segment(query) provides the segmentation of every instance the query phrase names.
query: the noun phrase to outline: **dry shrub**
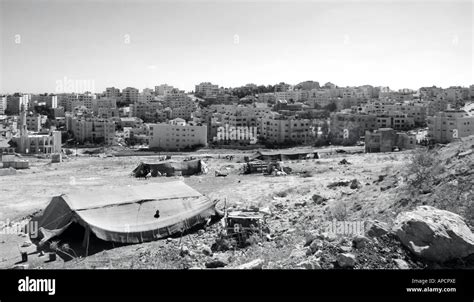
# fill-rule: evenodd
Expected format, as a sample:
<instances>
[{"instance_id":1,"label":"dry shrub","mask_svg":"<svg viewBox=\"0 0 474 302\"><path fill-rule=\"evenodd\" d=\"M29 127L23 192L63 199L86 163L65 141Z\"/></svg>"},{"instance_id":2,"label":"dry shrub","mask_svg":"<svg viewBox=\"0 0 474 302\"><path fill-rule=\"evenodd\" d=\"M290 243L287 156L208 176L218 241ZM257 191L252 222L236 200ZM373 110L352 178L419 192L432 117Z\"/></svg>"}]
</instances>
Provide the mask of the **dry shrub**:
<instances>
[{"instance_id":1,"label":"dry shrub","mask_svg":"<svg viewBox=\"0 0 474 302\"><path fill-rule=\"evenodd\" d=\"M339 200L330 208L330 212L331 218L329 219L335 219L339 221L342 221L346 219L348 215L349 214L347 204L343 201Z\"/></svg>"},{"instance_id":2,"label":"dry shrub","mask_svg":"<svg viewBox=\"0 0 474 302\"><path fill-rule=\"evenodd\" d=\"M410 177L409 184L412 189L417 189L428 188L432 187L434 181L436 177L444 171L444 167L441 161L438 160L438 154L433 151L422 149L417 149L413 154L408 165L408 173Z\"/></svg>"}]
</instances>

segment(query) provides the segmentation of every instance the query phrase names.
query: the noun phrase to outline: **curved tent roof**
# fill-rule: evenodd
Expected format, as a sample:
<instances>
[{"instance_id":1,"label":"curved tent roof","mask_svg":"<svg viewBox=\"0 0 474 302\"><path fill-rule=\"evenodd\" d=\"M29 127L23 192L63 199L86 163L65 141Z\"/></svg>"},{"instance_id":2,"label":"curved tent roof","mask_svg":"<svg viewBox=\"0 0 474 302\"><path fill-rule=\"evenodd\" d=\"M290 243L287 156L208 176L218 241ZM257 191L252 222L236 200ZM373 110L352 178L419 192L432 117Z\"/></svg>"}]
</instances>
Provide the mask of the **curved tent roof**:
<instances>
[{"instance_id":1,"label":"curved tent roof","mask_svg":"<svg viewBox=\"0 0 474 302\"><path fill-rule=\"evenodd\" d=\"M215 213L215 203L181 181L157 183L136 186L132 186L86 190L54 197L44 211L41 217L34 218L37 222L43 237L42 242L59 235L72 223L76 222L89 229L99 238L103 240L126 243L135 243L154 240L181 232L203 222ZM156 216L158 210L160 217Z\"/></svg>"}]
</instances>

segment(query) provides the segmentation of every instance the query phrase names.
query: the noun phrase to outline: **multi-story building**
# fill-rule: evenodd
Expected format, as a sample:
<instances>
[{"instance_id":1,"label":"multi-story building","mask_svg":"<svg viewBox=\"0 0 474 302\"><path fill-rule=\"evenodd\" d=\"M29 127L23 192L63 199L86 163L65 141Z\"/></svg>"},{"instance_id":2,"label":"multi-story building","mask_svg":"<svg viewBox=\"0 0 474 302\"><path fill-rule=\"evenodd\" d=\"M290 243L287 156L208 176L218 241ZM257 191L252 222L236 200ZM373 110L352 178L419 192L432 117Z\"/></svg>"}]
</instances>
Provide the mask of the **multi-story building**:
<instances>
[{"instance_id":1,"label":"multi-story building","mask_svg":"<svg viewBox=\"0 0 474 302\"><path fill-rule=\"evenodd\" d=\"M165 96L166 95L174 89L176 88L170 85L164 84L162 84L158 86L155 86L155 95Z\"/></svg>"},{"instance_id":2,"label":"multi-story building","mask_svg":"<svg viewBox=\"0 0 474 302\"><path fill-rule=\"evenodd\" d=\"M25 108L29 108L30 102L30 95L25 94L23 95L11 95L7 96L7 102L6 111L11 115L19 115L21 110L21 106L25 106Z\"/></svg>"},{"instance_id":3,"label":"multi-story building","mask_svg":"<svg viewBox=\"0 0 474 302\"><path fill-rule=\"evenodd\" d=\"M93 110L94 102L96 99L96 95L89 92L85 92L87 93L79 94L78 93L77 99L81 105L85 106L87 109L92 110Z\"/></svg>"},{"instance_id":4,"label":"multi-story building","mask_svg":"<svg viewBox=\"0 0 474 302\"><path fill-rule=\"evenodd\" d=\"M395 130L408 130L413 129L415 125L414 118L410 117L409 118L406 114L396 113L393 113L389 114L377 115L377 128L392 128Z\"/></svg>"},{"instance_id":5,"label":"multi-story building","mask_svg":"<svg viewBox=\"0 0 474 302\"><path fill-rule=\"evenodd\" d=\"M103 143L107 145L111 145L114 143L115 133L115 123L111 120L93 117L72 117L71 122L71 130L76 140L80 143L90 142L93 143Z\"/></svg>"},{"instance_id":6,"label":"multi-story building","mask_svg":"<svg viewBox=\"0 0 474 302\"><path fill-rule=\"evenodd\" d=\"M7 97L5 96L0 96L0 115L4 115L7 108Z\"/></svg>"},{"instance_id":7,"label":"multi-story building","mask_svg":"<svg viewBox=\"0 0 474 302\"><path fill-rule=\"evenodd\" d=\"M377 129L377 116L369 114L358 114L337 112L331 114L330 119L330 136L332 143L337 144L352 144L357 142L364 135L366 130L373 130Z\"/></svg>"},{"instance_id":8,"label":"multi-story building","mask_svg":"<svg viewBox=\"0 0 474 302\"><path fill-rule=\"evenodd\" d=\"M314 89L309 92L308 103L309 104L311 108L321 108L326 106L330 104L331 103L336 101L336 97L331 96L331 91L328 89Z\"/></svg>"},{"instance_id":9,"label":"multi-story building","mask_svg":"<svg viewBox=\"0 0 474 302\"><path fill-rule=\"evenodd\" d=\"M203 82L195 86L195 94L205 97L216 97L219 92L219 86L217 85L215 85L209 82Z\"/></svg>"},{"instance_id":10,"label":"multi-story building","mask_svg":"<svg viewBox=\"0 0 474 302\"><path fill-rule=\"evenodd\" d=\"M153 94L149 93L140 93L138 97L138 102L150 102L154 101L155 96Z\"/></svg>"},{"instance_id":11,"label":"multi-story building","mask_svg":"<svg viewBox=\"0 0 474 302\"><path fill-rule=\"evenodd\" d=\"M292 101L294 102L307 101L309 97L310 94L311 93L305 90L287 90L289 91L274 92L276 101L281 100Z\"/></svg>"},{"instance_id":12,"label":"multi-story building","mask_svg":"<svg viewBox=\"0 0 474 302\"><path fill-rule=\"evenodd\" d=\"M137 102L130 105L130 117L137 117L142 119L147 122L161 122L166 120L160 120L160 112L162 112L164 108L162 104L158 102Z\"/></svg>"},{"instance_id":13,"label":"multi-story building","mask_svg":"<svg viewBox=\"0 0 474 302\"><path fill-rule=\"evenodd\" d=\"M120 89L113 87L107 87L105 93L104 93L106 98L116 98L120 97Z\"/></svg>"},{"instance_id":14,"label":"multi-story building","mask_svg":"<svg viewBox=\"0 0 474 302\"><path fill-rule=\"evenodd\" d=\"M276 114L275 115L262 118L260 134L260 138L267 142L276 143L282 143L291 142L303 144L310 143L314 137L313 124L311 119L299 119L289 116L289 117Z\"/></svg>"},{"instance_id":15,"label":"multi-story building","mask_svg":"<svg viewBox=\"0 0 474 302\"><path fill-rule=\"evenodd\" d=\"M405 115L410 118L413 118L415 124L420 125L424 125L426 121L427 109L426 104L418 102L398 102L378 101L376 102L369 102L365 104L353 108L353 111L370 114L379 115L388 115L392 116L397 115Z\"/></svg>"},{"instance_id":16,"label":"multi-story building","mask_svg":"<svg viewBox=\"0 0 474 302\"><path fill-rule=\"evenodd\" d=\"M26 115L26 120L27 130L34 132L36 132L40 131L42 126L42 122L44 119L44 117L39 114L35 114L31 113L31 114Z\"/></svg>"},{"instance_id":17,"label":"multi-story building","mask_svg":"<svg viewBox=\"0 0 474 302\"><path fill-rule=\"evenodd\" d=\"M139 90L135 88L131 87L128 87L122 90L122 98L124 102L128 104L132 104L138 101L139 94Z\"/></svg>"},{"instance_id":18,"label":"multi-story building","mask_svg":"<svg viewBox=\"0 0 474 302\"><path fill-rule=\"evenodd\" d=\"M443 112L439 112L434 116L428 117L428 137L436 142L443 143L447 143L452 141L458 138L469 136L474 134L474 116L469 115L468 113L463 110L448 110Z\"/></svg>"},{"instance_id":19,"label":"multi-story building","mask_svg":"<svg viewBox=\"0 0 474 302\"><path fill-rule=\"evenodd\" d=\"M149 146L151 149L174 150L182 150L188 148L203 147L207 145L207 127L205 126L192 125L186 124L186 121L182 119L176 119L169 122L170 123L152 124L148 124L149 130Z\"/></svg>"},{"instance_id":20,"label":"multi-story building","mask_svg":"<svg viewBox=\"0 0 474 302\"><path fill-rule=\"evenodd\" d=\"M93 111L94 115L99 115L99 111L105 109L117 109L117 103L115 98L106 98L95 99L93 100L91 108L85 106L89 109Z\"/></svg>"},{"instance_id":21,"label":"multi-story building","mask_svg":"<svg viewBox=\"0 0 474 302\"><path fill-rule=\"evenodd\" d=\"M32 134L28 133L27 126L26 106L22 105L20 109L19 124L19 135L13 138L16 144L16 152L29 154L44 153L50 154L51 153L61 153L61 131L53 131L46 134Z\"/></svg>"},{"instance_id":22,"label":"multi-story building","mask_svg":"<svg viewBox=\"0 0 474 302\"><path fill-rule=\"evenodd\" d=\"M274 93L262 93L257 95L258 102L268 103L272 103L276 101L276 98Z\"/></svg>"},{"instance_id":23,"label":"multi-story building","mask_svg":"<svg viewBox=\"0 0 474 302\"><path fill-rule=\"evenodd\" d=\"M178 117L186 120L190 120L192 116L192 113L196 110L196 106L193 100L187 95L184 92L177 89L173 89L165 95L163 103L165 107L169 107L173 111L175 112L174 117L176 118Z\"/></svg>"},{"instance_id":24,"label":"multi-story building","mask_svg":"<svg viewBox=\"0 0 474 302\"><path fill-rule=\"evenodd\" d=\"M374 131L365 131L365 151L369 153L372 152L391 152L396 149L401 150L408 149L412 149L416 147L416 139L415 135L399 132L393 129L389 128L381 128Z\"/></svg>"},{"instance_id":25,"label":"multi-story building","mask_svg":"<svg viewBox=\"0 0 474 302\"><path fill-rule=\"evenodd\" d=\"M441 112L449 109L450 105L447 99L441 95L439 95L435 98L433 98L427 101L427 115L429 116L433 116L439 112Z\"/></svg>"}]
</instances>

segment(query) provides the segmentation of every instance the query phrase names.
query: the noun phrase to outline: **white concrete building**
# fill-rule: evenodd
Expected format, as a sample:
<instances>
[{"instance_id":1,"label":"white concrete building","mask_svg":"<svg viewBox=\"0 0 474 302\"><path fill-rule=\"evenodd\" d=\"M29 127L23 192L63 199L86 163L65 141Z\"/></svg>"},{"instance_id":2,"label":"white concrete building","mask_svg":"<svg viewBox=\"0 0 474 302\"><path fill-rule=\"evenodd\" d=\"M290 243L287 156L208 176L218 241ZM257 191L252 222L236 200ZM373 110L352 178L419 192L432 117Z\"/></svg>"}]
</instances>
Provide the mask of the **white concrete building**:
<instances>
[{"instance_id":1,"label":"white concrete building","mask_svg":"<svg viewBox=\"0 0 474 302\"><path fill-rule=\"evenodd\" d=\"M207 126L193 126L188 124L182 119L176 119L169 122L170 123L152 124L148 124L149 130L149 147L153 149L172 150L182 150L186 148L191 148L201 146L203 147L207 145Z\"/></svg>"}]
</instances>

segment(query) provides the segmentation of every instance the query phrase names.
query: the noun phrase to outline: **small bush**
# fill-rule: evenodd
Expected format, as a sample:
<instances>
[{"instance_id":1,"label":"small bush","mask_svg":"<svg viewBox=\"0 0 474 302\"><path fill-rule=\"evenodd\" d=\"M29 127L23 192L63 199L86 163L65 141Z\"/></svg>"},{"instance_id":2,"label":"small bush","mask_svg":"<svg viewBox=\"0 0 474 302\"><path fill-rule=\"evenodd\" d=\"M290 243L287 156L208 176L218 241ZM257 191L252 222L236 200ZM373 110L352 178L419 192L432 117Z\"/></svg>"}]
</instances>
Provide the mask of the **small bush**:
<instances>
[{"instance_id":1,"label":"small bush","mask_svg":"<svg viewBox=\"0 0 474 302\"><path fill-rule=\"evenodd\" d=\"M444 168L442 164L437 158L437 154L432 151L421 149L416 150L410 160L408 168L408 174L412 176L409 183L412 188L421 189L427 187L431 187L437 175L438 175L444 171Z\"/></svg>"}]
</instances>

